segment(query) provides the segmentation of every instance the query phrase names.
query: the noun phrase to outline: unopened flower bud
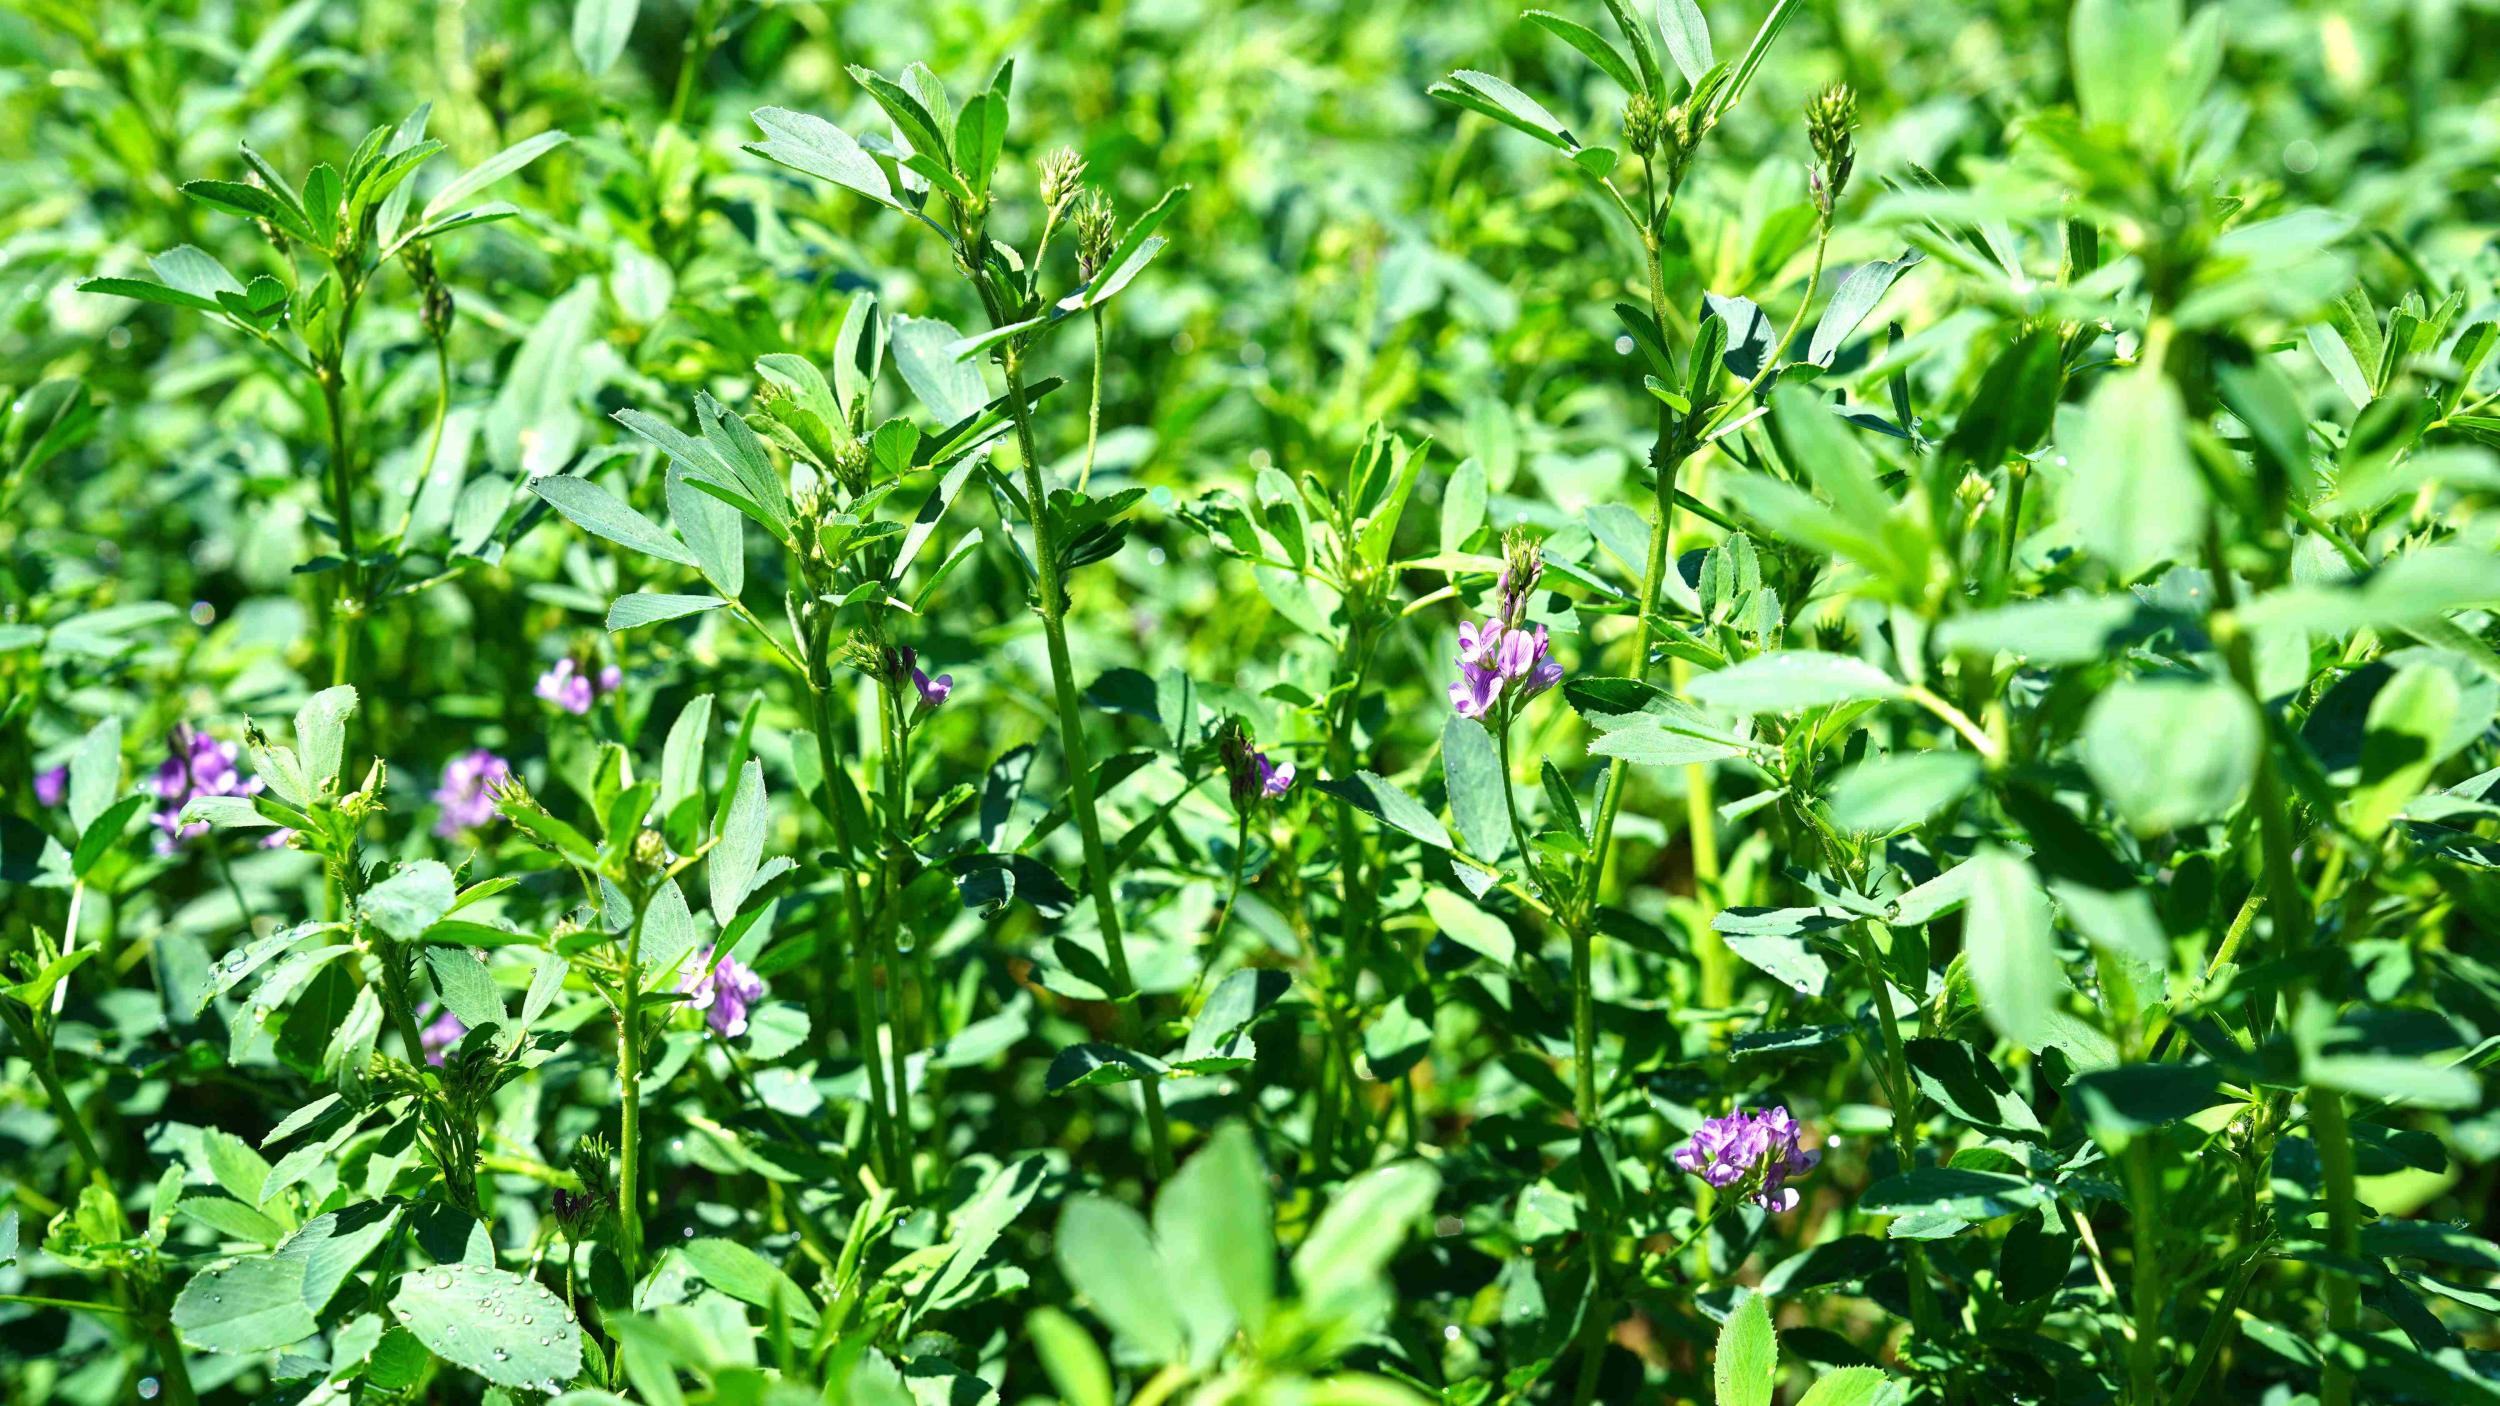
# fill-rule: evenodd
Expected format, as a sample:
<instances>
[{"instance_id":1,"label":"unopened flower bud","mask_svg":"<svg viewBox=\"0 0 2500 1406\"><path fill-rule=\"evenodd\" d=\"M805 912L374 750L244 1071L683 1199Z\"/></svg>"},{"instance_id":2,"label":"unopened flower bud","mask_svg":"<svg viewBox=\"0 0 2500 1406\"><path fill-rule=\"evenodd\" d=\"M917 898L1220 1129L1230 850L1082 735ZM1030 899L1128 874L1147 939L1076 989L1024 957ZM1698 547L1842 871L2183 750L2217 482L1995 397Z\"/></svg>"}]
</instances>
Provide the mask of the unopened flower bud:
<instances>
[{"instance_id":1,"label":"unopened flower bud","mask_svg":"<svg viewBox=\"0 0 2500 1406\"><path fill-rule=\"evenodd\" d=\"M1543 566L1541 545L1524 531L1514 531L1505 538L1504 565L1498 584L1498 615L1506 629L1517 629L1524 621L1531 596L1542 574Z\"/></svg>"},{"instance_id":2,"label":"unopened flower bud","mask_svg":"<svg viewBox=\"0 0 2500 1406\"><path fill-rule=\"evenodd\" d=\"M1854 141L1851 133L1856 123L1856 100L1853 90L1845 84L1835 84L1810 97L1805 107L1809 140L1817 161L1809 176L1810 190L1820 214L1826 224L1844 193L1854 164Z\"/></svg>"},{"instance_id":3,"label":"unopened flower bud","mask_svg":"<svg viewBox=\"0 0 2500 1406\"><path fill-rule=\"evenodd\" d=\"M1102 268L1115 242L1116 215L1109 201L1098 188L1089 187L1077 204L1072 219L1077 244L1080 276L1089 283Z\"/></svg>"},{"instance_id":4,"label":"unopened flower bud","mask_svg":"<svg viewBox=\"0 0 2500 1406\"><path fill-rule=\"evenodd\" d=\"M1636 155L1646 158L1656 150L1661 137L1663 124L1660 112L1653 98L1645 92L1634 95L1624 108L1623 121L1626 144Z\"/></svg>"},{"instance_id":5,"label":"unopened flower bud","mask_svg":"<svg viewBox=\"0 0 2500 1406\"><path fill-rule=\"evenodd\" d=\"M1086 166L1085 161L1071 148L1062 146L1043 157L1039 165L1038 184L1040 197L1045 207L1056 210L1079 191Z\"/></svg>"},{"instance_id":6,"label":"unopened flower bud","mask_svg":"<svg viewBox=\"0 0 2500 1406\"><path fill-rule=\"evenodd\" d=\"M636 836L631 853L632 863L639 869L649 873L658 873L668 865L670 856L666 840L657 829L643 828Z\"/></svg>"}]
</instances>

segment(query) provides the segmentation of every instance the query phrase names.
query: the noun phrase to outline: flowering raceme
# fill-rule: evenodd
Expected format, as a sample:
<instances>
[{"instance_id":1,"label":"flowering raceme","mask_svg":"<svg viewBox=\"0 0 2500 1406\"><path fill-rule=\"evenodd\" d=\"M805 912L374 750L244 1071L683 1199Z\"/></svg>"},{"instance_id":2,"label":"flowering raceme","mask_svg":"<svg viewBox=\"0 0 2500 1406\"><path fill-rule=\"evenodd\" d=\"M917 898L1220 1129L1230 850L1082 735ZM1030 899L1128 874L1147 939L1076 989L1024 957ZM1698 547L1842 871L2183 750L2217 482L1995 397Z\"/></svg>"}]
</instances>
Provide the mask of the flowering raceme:
<instances>
[{"instance_id":1,"label":"flowering raceme","mask_svg":"<svg viewBox=\"0 0 2500 1406\"><path fill-rule=\"evenodd\" d=\"M507 761L481 747L455 757L444 769L442 779L432 798L441 810L433 831L439 838L452 839L469 830L482 828L496 816L494 791L512 777Z\"/></svg>"},{"instance_id":2,"label":"flowering raceme","mask_svg":"<svg viewBox=\"0 0 2500 1406\"><path fill-rule=\"evenodd\" d=\"M159 855L170 856L211 828L204 822L184 823L180 818L186 804L195 797L254 796L265 787L262 779L243 777L236 766L238 748L179 723L168 739L169 754L152 775L151 785L161 804L151 817L160 831L155 847ZM289 832L280 829L266 844L283 844Z\"/></svg>"},{"instance_id":3,"label":"flowering raceme","mask_svg":"<svg viewBox=\"0 0 2500 1406\"><path fill-rule=\"evenodd\" d=\"M732 956L723 955L715 966L713 959L714 948L707 946L698 953L677 988L690 996L689 1006L704 1013L709 1028L725 1040L746 1033L750 1009L764 996L765 985L753 969Z\"/></svg>"},{"instance_id":4,"label":"flowering raceme","mask_svg":"<svg viewBox=\"0 0 2500 1406\"><path fill-rule=\"evenodd\" d=\"M594 681L570 655L560 659L539 677L535 686L536 696L566 712L577 716L586 715L597 697L615 691L622 684L622 670L613 663L603 668Z\"/></svg>"},{"instance_id":5,"label":"flowering raceme","mask_svg":"<svg viewBox=\"0 0 2500 1406\"><path fill-rule=\"evenodd\" d=\"M1532 591L1542 572L1542 549L1523 536L1514 536L1506 546L1505 563L1497 584L1497 614L1480 625L1463 621L1459 628L1460 678L1449 684L1448 697L1459 716L1494 722L1503 706L1510 711L1562 680L1563 666L1550 656L1547 629L1542 625L1526 629L1524 622Z\"/></svg>"},{"instance_id":6,"label":"flowering raceme","mask_svg":"<svg viewBox=\"0 0 2500 1406\"><path fill-rule=\"evenodd\" d=\"M1764 1111L1741 1110L1705 1121L1672 1156L1677 1166L1719 1188L1741 1186L1743 1194L1768 1211L1784 1212L1798 1205L1799 1193L1784 1183L1814 1169L1821 1154L1801 1147L1799 1125L1783 1105Z\"/></svg>"}]
</instances>

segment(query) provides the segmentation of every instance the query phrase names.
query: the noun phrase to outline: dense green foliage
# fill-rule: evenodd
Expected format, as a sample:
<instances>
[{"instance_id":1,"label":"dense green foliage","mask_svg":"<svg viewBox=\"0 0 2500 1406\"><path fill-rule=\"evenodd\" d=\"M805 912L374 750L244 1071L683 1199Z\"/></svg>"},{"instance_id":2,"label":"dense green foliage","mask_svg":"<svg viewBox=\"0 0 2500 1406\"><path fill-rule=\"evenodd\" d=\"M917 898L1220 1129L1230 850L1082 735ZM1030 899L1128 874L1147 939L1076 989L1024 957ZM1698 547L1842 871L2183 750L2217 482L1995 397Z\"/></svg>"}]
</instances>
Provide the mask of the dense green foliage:
<instances>
[{"instance_id":1,"label":"dense green foliage","mask_svg":"<svg viewBox=\"0 0 2500 1406\"><path fill-rule=\"evenodd\" d=\"M0 1400L719 1403L2087 1403L2500 1402L2500 1115L2478 1074L2500 1054L2500 494L2493 11L2478 2L1606 0L1552 13L1450 5L647 0L401 4L10 0L0 43Z\"/></svg>"}]
</instances>

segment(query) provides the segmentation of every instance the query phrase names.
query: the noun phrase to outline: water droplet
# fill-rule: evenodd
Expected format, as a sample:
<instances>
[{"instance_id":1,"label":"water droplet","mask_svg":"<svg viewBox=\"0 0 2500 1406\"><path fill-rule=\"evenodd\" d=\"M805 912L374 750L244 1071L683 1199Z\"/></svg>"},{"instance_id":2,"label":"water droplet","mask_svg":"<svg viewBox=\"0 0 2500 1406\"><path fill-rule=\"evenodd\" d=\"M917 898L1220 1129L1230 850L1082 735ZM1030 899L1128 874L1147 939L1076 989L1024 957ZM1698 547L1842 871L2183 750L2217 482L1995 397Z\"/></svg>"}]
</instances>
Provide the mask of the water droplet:
<instances>
[{"instance_id":1,"label":"water droplet","mask_svg":"<svg viewBox=\"0 0 2500 1406\"><path fill-rule=\"evenodd\" d=\"M540 1347L551 1346L551 1337L543 1334L538 1340Z\"/></svg>"},{"instance_id":2,"label":"water droplet","mask_svg":"<svg viewBox=\"0 0 2500 1406\"><path fill-rule=\"evenodd\" d=\"M154 1400L159 1394L161 1389L159 1381L156 1377L146 1377L139 1382L137 1390L140 1397L144 1400Z\"/></svg>"},{"instance_id":3,"label":"water droplet","mask_svg":"<svg viewBox=\"0 0 2500 1406\"><path fill-rule=\"evenodd\" d=\"M534 1325L535 1320L534 1315L530 1315L524 1314L521 1321L524 1326Z\"/></svg>"},{"instance_id":4,"label":"water droplet","mask_svg":"<svg viewBox=\"0 0 2500 1406\"><path fill-rule=\"evenodd\" d=\"M507 1350L498 1346L493 1352L493 1359L499 1362L508 1360L509 1354Z\"/></svg>"},{"instance_id":5,"label":"water droplet","mask_svg":"<svg viewBox=\"0 0 2500 1406\"><path fill-rule=\"evenodd\" d=\"M446 1273L438 1273L434 1278L434 1287L441 1289L448 1289L451 1284L451 1277Z\"/></svg>"}]
</instances>

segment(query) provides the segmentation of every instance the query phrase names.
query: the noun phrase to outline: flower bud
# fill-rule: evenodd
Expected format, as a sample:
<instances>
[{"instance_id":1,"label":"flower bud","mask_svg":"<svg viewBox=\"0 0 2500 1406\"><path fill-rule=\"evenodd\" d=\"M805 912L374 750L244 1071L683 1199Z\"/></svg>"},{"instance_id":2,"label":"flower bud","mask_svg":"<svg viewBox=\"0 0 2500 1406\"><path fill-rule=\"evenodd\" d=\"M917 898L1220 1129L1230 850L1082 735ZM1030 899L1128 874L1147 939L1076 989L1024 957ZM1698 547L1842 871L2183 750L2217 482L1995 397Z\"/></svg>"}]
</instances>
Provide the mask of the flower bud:
<instances>
[{"instance_id":1,"label":"flower bud","mask_svg":"<svg viewBox=\"0 0 2500 1406\"><path fill-rule=\"evenodd\" d=\"M1039 165L1038 186L1041 200L1045 207L1055 211L1079 191L1086 166L1085 161L1071 148L1063 146L1043 157Z\"/></svg>"},{"instance_id":2,"label":"flower bud","mask_svg":"<svg viewBox=\"0 0 2500 1406\"><path fill-rule=\"evenodd\" d=\"M1636 155L1646 158L1656 151L1663 132L1663 120L1654 99L1647 92L1635 94L1626 105L1622 119L1626 144Z\"/></svg>"},{"instance_id":3,"label":"flower bud","mask_svg":"<svg viewBox=\"0 0 2500 1406\"><path fill-rule=\"evenodd\" d=\"M1115 242L1116 216L1109 201L1098 188L1089 187L1077 204L1072 219L1077 244L1080 278L1089 282L1100 272Z\"/></svg>"},{"instance_id":4,"label":"flower bud","mask_svg":"<svg viewBox=\"0 0 2500 1406\"><path fill-rule=\"evenodd\" d=\"M1505 538L1504 558L1505 564L1498 583L1498 616L1507 629L1517 629L1524 620L1531 597L1543 571L1541 545L1526 532L1515 530Z\"/></svg>"},{"instance_id":5,"label":"flower bud","mask_svg":"<svg viewBox=\"0 0 2500 1406\"><path fill-rule=\"evenodd\" d=\"M1809 141L1817 160L1809 175L1810 190L1820 215L1827 225L1846 188L1854 163L1854 142L1851 134L1856 122L1856 98L1847 84L1834 84L1809 99L1805 106Z\"/></svg>"}]
</instances>

